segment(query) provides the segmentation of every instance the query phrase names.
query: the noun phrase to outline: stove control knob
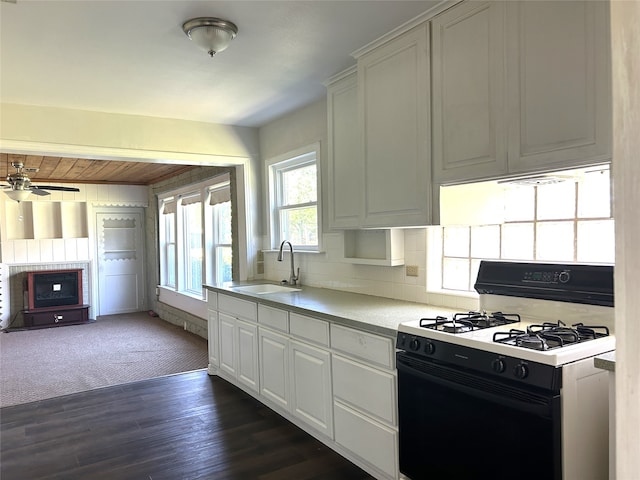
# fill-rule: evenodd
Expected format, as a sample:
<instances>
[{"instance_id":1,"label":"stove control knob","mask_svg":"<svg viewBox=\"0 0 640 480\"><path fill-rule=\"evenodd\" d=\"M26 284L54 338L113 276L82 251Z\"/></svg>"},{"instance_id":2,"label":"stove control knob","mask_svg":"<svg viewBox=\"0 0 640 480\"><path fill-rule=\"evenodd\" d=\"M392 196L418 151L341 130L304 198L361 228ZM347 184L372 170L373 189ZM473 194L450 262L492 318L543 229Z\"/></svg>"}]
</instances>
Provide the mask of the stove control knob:
<instances>
[{"instance_id":1,"label":"stove control knob","mask_svg":"<svg viewBox=\"0 0 640 480\"><path fill-rule=\"evenodd\" d=\"M426 354L431 355L432 355L435 353L436 347L434 343L429 341L428 341L425 346L424 350Z\"/></svg>"},{"instance_id":2,"label":"stove control knob","mask_svg":"<svg viewBox=\"0 0 640 480\"><path fill-rule=\"evenodd\" d=\"M566 270L559 273L558 278L559 282L564 284L568 282L569 281L571 276L569 271Z\"/></svg>"},{"instance_id":3,"label":"stove control knob","mask_svg":"<svg viewBox=\"0 0 640 480\"><path fill-rule=\"evenodd\" d=\"M528 366L524 363L520 363L515 367L514 372L515 377L519 379L524 379L528 377L529 371Z\"/></svg>"},{"instance_id":4,"label":"stove control knob","mask_svg":"<svg viewBox=\"0 0 640 480\"><path fill-rule=\"evenodd\" d=\"M504 373L506 369L506 364L503 358L496 358L492 363L492 368L494 372L499 373Z\"/></svg>"},{"instance_id":5,"label":"stove control knob","mask_svg":"<svg viewBox=\"0 0 640 480\"><path fill-rule=\"evenodd\" d=\"M418 338L414 338L410 341L409 346L410 350L414 351L418 351L420 347L420 342Z\"/></svg>"}]
</instances>

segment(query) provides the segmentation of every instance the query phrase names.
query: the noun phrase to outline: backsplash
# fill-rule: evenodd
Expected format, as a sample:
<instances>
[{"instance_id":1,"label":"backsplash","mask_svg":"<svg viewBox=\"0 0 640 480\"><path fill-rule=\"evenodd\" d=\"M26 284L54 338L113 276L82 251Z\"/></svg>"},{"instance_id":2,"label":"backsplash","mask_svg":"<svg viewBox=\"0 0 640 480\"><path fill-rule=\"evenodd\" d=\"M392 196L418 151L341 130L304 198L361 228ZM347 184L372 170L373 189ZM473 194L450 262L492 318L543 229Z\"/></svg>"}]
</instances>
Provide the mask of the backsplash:
<instances>
[{"instance_id":1,"label":"backsplash","mask_svg":"<svg viewBox=\"0 0 640 480\"><path fill-rule=\"evenodd\" d=\"M459 309L463 311L478 309L477 298L450 295L426 292L426 281L428 273L426 267L426 229L405 229L404 245L405 265L390 266L361 265L344 262L344 241L342 232L323 234L323 252L317 253L295 252L295 267L300 269L300 283L304 285L383 297ZM283 262L276 261L277 251L264 251L264 280L279 281L289 278L290 268L290 260L287 253ZM406 276L406 265L418 265L418 276Z\"/></svg>"}]
</instances>

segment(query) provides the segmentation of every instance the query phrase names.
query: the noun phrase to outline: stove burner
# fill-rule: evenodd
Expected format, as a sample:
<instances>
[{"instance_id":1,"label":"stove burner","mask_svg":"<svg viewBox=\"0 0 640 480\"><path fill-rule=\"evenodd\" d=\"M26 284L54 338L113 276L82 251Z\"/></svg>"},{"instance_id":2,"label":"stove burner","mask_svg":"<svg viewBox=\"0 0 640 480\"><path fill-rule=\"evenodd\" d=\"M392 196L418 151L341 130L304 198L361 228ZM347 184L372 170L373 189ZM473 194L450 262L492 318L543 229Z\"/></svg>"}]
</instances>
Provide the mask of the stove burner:
<instances>
[{"instance_id":1,"label":"stove burner","mask_svg":"<svg viewBox=\"0 0 640 480\"><path fill-rule=\"evenodd\" d=\"M607 336L609 335L609 331L607 327L601 326L585 326L581 323L576 324L571 327L566 326L563 322L559 321L555 323L546 322L539 325L530 325L525 332L521 330L512 329L508 332L498 332L494 334L493 341L525 348L544 351Z\"/></svg>"},{"instance_id":2,"label":"stove burner","mask_svg":"<svg viewBox=\"0 0 640 480\"><path fill-rule=\"evenodd\" d=\"M442 326L442 331L449 333L457 334L471 331L475 328L471 322L460 321L452 320L454 321L443 323Z\"/></svg>"},{"instance_id":3,"label":"stove burner","mask_svg":"<svg viewBox=\"0 0 640 480\"><path fill-rule=\"evenodd\" d=\"M442 316L438 316L435 318L426 318L420 319L420 327L456 334L464 333L475 330L497 326L500 326L521 321L519 314L505 314L501 312L495 312L491 313L470 311L466 313L456 313L451 320Z\"/></svg>"}]
</instances>

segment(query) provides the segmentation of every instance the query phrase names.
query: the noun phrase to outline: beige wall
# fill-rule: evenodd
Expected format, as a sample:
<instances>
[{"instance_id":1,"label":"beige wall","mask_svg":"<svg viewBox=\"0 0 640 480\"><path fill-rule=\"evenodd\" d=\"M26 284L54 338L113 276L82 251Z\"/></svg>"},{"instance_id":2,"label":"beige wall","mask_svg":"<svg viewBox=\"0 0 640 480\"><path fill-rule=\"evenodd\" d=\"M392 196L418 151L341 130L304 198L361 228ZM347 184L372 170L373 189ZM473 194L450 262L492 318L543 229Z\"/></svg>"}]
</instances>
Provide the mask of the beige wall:
<instances>
[{"instance_id":1,"label":"beige wall","mask_svg":"<svg viewBox=\"0 0 640 480\"><path fill-rule=\"evenodd\" d=\"M636 480L640 478L640 348L640 322L637 315L640 307L640 199L640 1L613 0L611 4L613 112L613 138L614 216L616 220L616 269L615 274L616 296L616 423L616 479L621 480Z\"/></svg>"},{"instance_id":2,"label":"beige wall","mask_svg":"<svg viewBox=\"0 0 640 480\"><path fill-rule=\"evenodd\" d=\"M127 158L137 158L147 160L168 159L191 164L241 164L245 159L258 156L257 130L253 128L221 125L181 120L85 111L61 108L8 104L1 104L0 109L0 150L7 151L19 148L21 152L32 151L36 153L44 152L54 154L118 159Z\"/></svg>"}]
</instances>

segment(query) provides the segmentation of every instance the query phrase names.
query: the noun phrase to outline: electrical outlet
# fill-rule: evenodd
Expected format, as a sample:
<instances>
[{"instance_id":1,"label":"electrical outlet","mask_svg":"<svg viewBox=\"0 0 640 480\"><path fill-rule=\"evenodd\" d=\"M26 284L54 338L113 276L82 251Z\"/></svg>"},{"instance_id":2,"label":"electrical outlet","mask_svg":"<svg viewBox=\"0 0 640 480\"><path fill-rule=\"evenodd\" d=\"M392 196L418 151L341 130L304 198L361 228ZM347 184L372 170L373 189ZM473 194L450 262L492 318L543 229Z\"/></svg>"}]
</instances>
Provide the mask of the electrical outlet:
<instances>
[{"instance_id":1,"label":"electrical outlet","mask_svg":"<svg viewBox=\"0 0 640 480\"><path fill-rule=\"evenodd\" d=\"M418 266L416 265L406 265L406 276L410 276L417 277L418 275Z\"/></svg>"}]
</instances>

